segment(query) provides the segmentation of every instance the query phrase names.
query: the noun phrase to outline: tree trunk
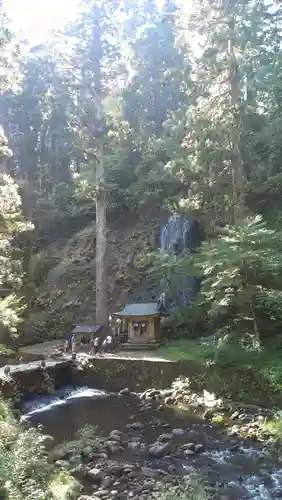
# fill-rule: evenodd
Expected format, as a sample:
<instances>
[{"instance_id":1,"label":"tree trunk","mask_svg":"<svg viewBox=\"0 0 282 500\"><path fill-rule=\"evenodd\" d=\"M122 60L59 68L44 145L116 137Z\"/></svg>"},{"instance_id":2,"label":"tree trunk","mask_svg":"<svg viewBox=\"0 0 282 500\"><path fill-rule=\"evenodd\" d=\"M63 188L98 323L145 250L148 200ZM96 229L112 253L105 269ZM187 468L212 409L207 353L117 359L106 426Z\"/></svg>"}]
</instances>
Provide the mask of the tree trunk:
<instances>
[{"instance_id":1,"label":"tree trunk","mask_svg":"<svg viewBox=\"0 0 282 500\"><path fill-rule=\"evenodd\" d=\"M108 287L107 264L107 233L106 210L106 189L105 191L106 176L104 158L104 145L105 123L102 95L102 78L101 69L102 49L101 32L98 8L97 10L94 5L93 12L92 45L92 57L94 80L94 92L92 92L92 98L94 102L95 110L94 125L96 168L96 323L103 325L107 331L109 314L108 307Z\"/></svg>"},{"instance_id":2,"label":"tree trunk","mask_svg":"<svg viewBox=\"0 0 282 500\"><path fill-rule=\"evenodd\" d=\"M233 109L233 123L231 126L231 143L232 151L231 166L233 189L234 221L236 222L241 219L243 215L243 199L244 181L243 162L241 153L240 134L240 116L238 107L240 102L240 77L238 63L236 57L234 48L235 46L235 21L230 19L229 23L230 35L228 43L228 50L230 61L229 60L230 67L229 74L230 96L230 103Z\"/></svg>"},{"instance_id":3,"label":"tree trunk","mask_svg":"<svg viewBox=\"0 0 282 500\"><path fill-rule=\"evenodd\" d=\"M107 328L109 315L108 310L108 287L107 264L107 234L106 211L105 173L104 158L104 148L103 139L99 139L99 144L97 144L97 155L96 178L96 249L96 321Z\"/></svg>"}]
</instances>

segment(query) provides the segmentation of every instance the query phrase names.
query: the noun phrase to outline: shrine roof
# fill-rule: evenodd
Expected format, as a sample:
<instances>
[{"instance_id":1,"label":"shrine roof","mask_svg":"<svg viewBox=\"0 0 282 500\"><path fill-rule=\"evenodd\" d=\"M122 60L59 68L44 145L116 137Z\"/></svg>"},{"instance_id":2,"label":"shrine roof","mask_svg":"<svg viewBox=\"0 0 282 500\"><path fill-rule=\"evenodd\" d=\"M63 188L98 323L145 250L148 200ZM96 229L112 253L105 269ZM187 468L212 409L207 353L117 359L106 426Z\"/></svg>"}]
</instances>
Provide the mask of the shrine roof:
<instances>
[{"instance_id":1,"label":"shrine roof","mask_svg":"<svg viewBox=\"0 0 282 500\"><path fill-rule=\"evenodd\" d=\"M72 331L73 334L79 334L94 333L98 333L101 329L102 328L101 325L97 324L82 324L80 325L76 325Z\"/></svg>"},{"instance_id":2,"label":"shrine roof","mask_svg":"<svg viewBox=\"0 0 282 500\"><path fill-rule=\"evenodd\" d=\"M160 313L158 307L158 303L156 302L152 302L148 303L133 303L125 305L125 306L123 310L117 313L114 314L118 316L131 317L135 317L159 315Z\"/></svg>"}]
</instances>

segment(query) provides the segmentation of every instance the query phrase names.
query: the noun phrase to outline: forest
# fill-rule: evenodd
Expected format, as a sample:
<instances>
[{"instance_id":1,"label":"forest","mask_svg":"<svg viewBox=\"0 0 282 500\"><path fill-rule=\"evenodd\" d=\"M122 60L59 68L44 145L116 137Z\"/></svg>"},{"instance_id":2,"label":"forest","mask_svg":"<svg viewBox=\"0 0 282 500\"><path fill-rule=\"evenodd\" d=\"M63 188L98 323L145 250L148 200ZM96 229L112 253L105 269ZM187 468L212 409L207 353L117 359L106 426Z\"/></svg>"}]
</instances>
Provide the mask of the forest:
<instances>
[{"instance_id":1,"label":"forest","mask_svg":"<svg viewBox=\"0 0 282 500\"><path fill-rule=\"evenodd\" d=\"M75 18L40 44L17 33L5 9L5 0L0 0L0 500L135 500L187 500L266 499L282 497L282 426L281 413L282 293L282 2L271 0L81 0ZM41 359L27 364L19 357L26 346L65 339L76 322L107 324L110 316L130 301L157 301L165 279L173 290L176 307L161 327L165 345L158 350L159 359L98 357L83 364L79 356L64 360ZM201 246L175 257L160 250L160 231L170 215L196 220L201 232ZM201 284L195 300L180 307L182 277L195 276ZM69 376L56 385L55 370L62 367ZM171 387L162 377L168 369ZM103 391L98 385L99 376L103 378Z\"/></svg>"},{"instance_id":2,"label":"forest","mask_svg":"<svg viewBox=\"0 0 282 500\"><path fill-rule=\"evenodd\" d=\"M22 344L63 337L76 320L102 320L128 300L155 300L158 280L168 276L177 284L179 275L193 273L201 278L201 290L195 302L170 317L168 330L173 337L188 339L211 335L217 348L228 345L259 354L272 349L277 353L281 347L282 307L282 206L281 202L282 186L282 99L281 6L279 1L247 0L229 1L195 0L190 10L172 1L139 0L135 2L108 0L84 1L75 19L45 44L33 45L14 36L9 19L1 6L1 98L0 255L0 306L1 342L4 349ZM158 252L157 235L165 214L184 214L197 218L203 234L203 242L198 251L175 260Z\"/></svg>"}]
</instances>

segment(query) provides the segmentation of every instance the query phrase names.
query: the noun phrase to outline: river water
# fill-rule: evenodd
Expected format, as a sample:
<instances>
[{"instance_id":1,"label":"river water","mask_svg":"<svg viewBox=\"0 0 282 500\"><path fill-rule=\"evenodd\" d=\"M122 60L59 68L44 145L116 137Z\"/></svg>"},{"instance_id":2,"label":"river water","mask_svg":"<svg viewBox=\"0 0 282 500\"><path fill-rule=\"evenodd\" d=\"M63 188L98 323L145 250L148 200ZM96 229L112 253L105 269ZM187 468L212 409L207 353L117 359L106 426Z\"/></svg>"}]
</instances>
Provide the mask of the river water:
<instances>
[{"instance_id":1,"label":"river water","mask_svg":"<svg viewBox=\"0 0 282 500\"><path fill-rule=\"evenodd\" d=\"M227 436L223 426L210 424L191 412L166 408L161 412L154 409L141 412L139 398L132 396L123 397L87 387L74 388L70 387L56 391L53 396L40 396L22 404L22 413L27 415L33 425L41 424L45 433L52 436L57 445L69 440L73 440L76 433L86 424L98 427L100 433L106 436L114 429L122 431L124 436L124 442L128 443L137 437L144 443L143 450L138 454L125 445L123 453L118 458L121 462L128 459L165 470L173 464L177 474L186 474L192 467L204 474L212 485L219 485L219 498L226 500L239 499L267 500L282 498L282 466L277 457L260 443L252 443L251 441ZM174 429L183 429L183 435L174 438L175 453L161 459L152 459L145 453L148 445L155 442L159 435ZM182 443L197 442L203 445L203 451L185 459L178 457L177 450ZM129 426L133 420L141 423L141 429L133 430Z\"/></svg>"}]
</instances>

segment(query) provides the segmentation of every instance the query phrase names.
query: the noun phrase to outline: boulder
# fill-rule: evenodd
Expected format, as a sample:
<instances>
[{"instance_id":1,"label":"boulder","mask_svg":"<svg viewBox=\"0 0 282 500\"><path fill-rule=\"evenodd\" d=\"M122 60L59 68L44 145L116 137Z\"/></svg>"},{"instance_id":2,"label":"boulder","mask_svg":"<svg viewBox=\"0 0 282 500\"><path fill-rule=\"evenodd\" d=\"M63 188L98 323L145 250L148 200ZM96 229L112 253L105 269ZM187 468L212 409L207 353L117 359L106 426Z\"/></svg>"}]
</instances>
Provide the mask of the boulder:
<instances>
[{"instance_id":1,"label":"boulder","mask_svg":"<svg viewBox=\"0 0 282 500\"><path fill-rule=\"evenodd\" d=\"M81 480L87 477L89 470L87 466L82 464L79 465L70 471L71 474L77 478Z\"/></svg>"},{"instance_id":2,"label":"boulder","mask_svg":"<svg viewBox=\"0 0 282 500\"><path fill-rule=\"evenodd\" d=\"M119 394L122 396L126 396L130 395L130 390L127 388L123 388L125 389L120 390Z\"/></svg>"},{"instance_id":3,"label":"boulder","mask_svg":"<svg viewBox=\"0 0 282 500\"><path fill-rule=\"evenodd\" d=\"M187 439L191 440L191 442L199 443L203 438L203 436L200 436L198 432L195 430L191 429L191 431L190 429L186 435Z\"/></svg>"},{"instance_id":4,"label":"boulder","mask_svg":"<svg viewBox=\"0 0 282 500\"><path fill-rule=\"evenodd\" d=\"M169 447L169 443L162 443L156 442L149 447L148 452L148 453L150 456L158 458L167 453Z\"/></svg>"},{"instance_id":5,"label":"boulder","mask_svg":"<svg viewBox=\"0 0 282 500\"><path fill-rule=\"evenodd\" d=\"M102 490L95 491L95 495L94 498L96 497L100 498L107 497L109 493L110 492L106 489L102 489Z\"/></svg>"},{"instance_id":6,"label":"boulder","mask_svg":"<svg viewBox=\"0 0 282 500\"><path fill-rule=\"evenodd\" d=\"M183 401L183 395L181 394L179 394L175 397L175 401L178 403Z\"/></svg>"},{"instance_id":7,"label":"boulder","mask_svg":"<svg viewBox=\"0 0 282 500\"><path fill-rule=\"evenodd\" d=\"M114 439L117 435L119 438L120 439L122 435L122 432L118 430L114 430L110 432L109 437L110 438Z\"/></svg>"},{"instance_id":8,"label":"boulder","mask_svg":"<svg viewBox=\"0 0 282 500\"><path fill-rule=\"evenodd\" d=\"M168 397L166 397L164 401L166 405L171 405L175 404L175 398L170 396Z\"/></svg>"},{"instance_id":9,"label":"boulder","mask_svg":"<svg viewBox=\"0 0 282 500\"><path fill-rule=\"evenodd\" d=\"M59 445L55 447L49 452L48 458L50 462L54 462L58 460L62 460L67 457L68 453L68 452L67 448L63 445Z\"/></svg>"},{"instance_id":10,"label":"boulder","mask_svg":"<svg viewBox=\"0 0 282 500\"><path fill-rule=\"evenodd\" d=\"M186 432L182 429L173 429L172 432L173 435L176 436L183 436L185 433Z\"/></svg>"},{"instance_id":11,"label":"boulder","mask_svg":"<svg viewBox=\"0 0 282 500\"><path fill-rule=\"evenodd\" d=\"M236 412L233 412L229 419L231 420L235 420L238 419L239 415L239 411L234 411Z\"/></svg>"},{"instance_id":12,"label":"boulder","mask_svg":"<svg viewBox=\"0 0 282 500\"><path fill-rule=\"evenodd\" d=\"M204 412L203 417L204 419L208 420L212 419L215 415L216 416L217 409L212 409L214 410L209 409Z\"/></svg>"},{"instance_id":13,"label":"boulder","mask_svg":"<svg viewBox=\"0 0 282 500\"><path fill-rule=\"evenodd\" d=\"M195 452L198 452L202 450L203 449L203 445L199 443L200 444L196 444L195 447Z\"/></svg>"},{"instance_id":14,"label":"boulder","mask_svg":"<svg viewBox=\"0 0 282 500\"><path fill-rule=\"evenodd\" d=\"M162 389L161 394L163 398L170 397L172 395L173 391L172 389L166 389L164 390L163 391Z\"/></svg>"},{"instance_id":15,"label":"boulder","mask_svg":"<svg viewBox=\"0 0 282 500\"><path fill-rule=\"evenodd\" d=\"M128 449L129 449L133 451L139 451L140 447L140 443L136 441L131 441L133 442L129 442L127 443Z\"/></svg>"},{"instance_id":16,"label":"boulder","mask_svg":"<svg viewBox=\"0 0 282 500\"><path fill-rule=\"evenodd\" d=\"M69 462L65 460L60 460L56 461L55 465L57 468L68 469L69 467Z\"/></svg>"},{"instance_id":17,"label":"boulder","mask_svg":"<svg viewBox=\"0 0 282 500\"><path fill-rule=\"evenodd\" d=\"M136 487L135 493L142 493L146 491L148 492L154 490L156 486L156 484L152 481L147 481L149 482L145 482L142 486L141 484L137 489Z\"/></svg>"},{"instance_id":18,"label":"boulder","mask_svg":"<svg viewBox=\"0 0 282 500\"><path fill-rule=\"evenodd\" d=\"M165 407L165 406L161 404L161 406L160 404L157 408L157 411L163 411Z\"/></svg>"},{"instance_id":19,"label":"boulder","mask_svg":"<svg viewBox=\"0 0 282 500\"><path fill-rule=\"evenodd\" d=\"M85 495L83 495L79 497L78 500L94 500L95 498L96 497Z\"/></svg>"},{"instance_id":20,"label":"boulder","mask_svg":"<svg viewBox=\"0 0 282 500\"><path fill-rule=\"evenodd\" d=\"M128 428L134 430L140 430L144 427L142 423L140 422L133 422L132 424L128 424L127 427Z\"/></svg>"},{"instance_id":21,"label":"boulder","mask_svg":"<svg viewBox=\"0 0 282 500\"><path fill-rule=\"evenodd\" d=\"M108 437L108 440L111 441L118 443L122 442L121 441L121 437L123 437L119 434L114 433L116 432L111 432Z\"/></svg>"},{"instance_id":22,"label":"boulder","mask_svg":"<svg viewBox=\"0 0 282 500\"><path fill-rule=\"evenodd\" d=\"M93 453L88 457L91 461L94 460L100 459L101 460L107 460L108 458L108 454L105 452L99 452L97 453Z\"/></svg>"},{"instance_id":23,"label":"boulder","mask_svg":"<svg viewBox=\"0 0 282 500\"><path fill-rule=\"evenodd\" d=\"M124 467L123 465L115 464L110 464L112 465L108 465L108 471L112 474L118 477L121 477L123 475L124 471Z\"/></svg>"},{"instance_id":24,"label":"boulder","mask_svg":"<svg viewBox=\"0 0 282 500\"><path fill-rule=\"evenodd\" d=\"M152 405L147 403L147 404L141 406L140 409L141 412L146 411L152 408Z\"/></svg>"},{"instance_id":25,"label":"boulder","mask_svg":"<svg viewBox=\"0 0 282 500\"><path fill-rule=\"evenodd\" d=\"M187 456L193 456L195 453L195 451L191 449L188 449L184 450L184 455Z\"/></svg>"},{"instance_id":26,"label":"boulder","mask_svg":"<svg viewBox=\"0 0 282 500\"><path fill-rule=\"evenodd\" d=\"M112 486L113 482L114 482L112 477L110 476L106 476L102 481L102 486L105 488L110 488L108 487Z\"/></svg>"},{"instance_id":27,"label":"boulder","mask_svg":"<svg viewBox=\"0 0 282 500\"><path fill-rule=\"evenodd\" d=\"M141 467L141 475L143 475L145 477L150 478L158 476L159 474L158 470L149 468L147 467Z\"/></svg>"},{"instance_id":28,"label":"boulder","mask_svg":"<svg viewBox=\"0 0 282 500\"><path fill-rule=\"evenodd\" d=\"M171 433L163 433L165 434L161 434L158 438L158 442L167 442L172 440L173 438L173 434Z\"/></svg>"},{"instance_id":29,"label":"boulder","mask_svg":"<svg viewBox=\"0 0 282 500\"><path fill-rule=\"evenodd\" d=\"M97 468L92 468L94 469L89 470L87 475L91 481L95 482L96 483L100 484L103 479L105 475L103 471L101 469Z\"/></svg>"},{"instance_id":30,"label":"boulder","mask_svg":"<svg viewBox=\"0 0 282 500\"><path fill-rule=\"evenodd\" d=\"M119 442L115 441L107 441L105 444L105 445L107 449L110 453L122 453L124 450L122 446L121 446Z\"/></svg>"},{"instance_id":31,"label":"boulder","mask_svg":"<svg viewBox=\"0 0 282 500\"><path fill-rule=\"evenodd\" d=\"M183 445L182 444L181 449L185 451L186 450L193 450L194 452L196 445L193 443L188 443Z\"/></svg>"},{"instance_id":32,"label":"boulder","mask_svg":"<svg viewBox=\"0 0 282 500\"><path fill-rule=\"evenodd\" d=\"M153 390L148 391L146 395L146 400L147 398L148 397L153 398L157 398L155 397L160 395L160 391L156 389L151 389Z\"/></svg>"}]
</instances>

